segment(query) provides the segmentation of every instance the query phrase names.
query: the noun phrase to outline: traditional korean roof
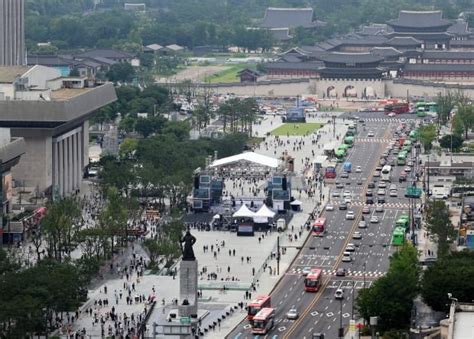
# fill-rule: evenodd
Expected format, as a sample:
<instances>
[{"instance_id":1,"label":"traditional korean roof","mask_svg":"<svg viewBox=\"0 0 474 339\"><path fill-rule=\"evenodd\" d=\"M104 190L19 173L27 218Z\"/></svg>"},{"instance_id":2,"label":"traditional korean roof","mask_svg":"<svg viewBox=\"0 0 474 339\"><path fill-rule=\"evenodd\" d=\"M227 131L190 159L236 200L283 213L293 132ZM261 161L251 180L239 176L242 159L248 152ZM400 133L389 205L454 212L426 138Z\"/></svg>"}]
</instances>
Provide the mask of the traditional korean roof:
<instances>
[{"instance_id":1,"label":"traditional korean roof","mask_svg":"<svg viewBox=\"0 0 474 339\"><path fill-rule=\"evenodd\" d=\"M394 37L388 40L387 40L385 44L389 46L411 46L409 47L415 46L419 46L423 43L421 41L409 36L405 37Z\"/></svg>"},{"instance_id":2,"label":"traditional korean roof","mask_svg":"<svg viewBox=\"0 0 474 339\"><path fill-rule=\"evenodd\" d=\"M134 56L133 55L127 52L117 50L113 49L96 49L88 51L82 53L77 56L82 57L88 57L92 58L101 57L109 59L120 59L131 58Z\"/></svg>"},{"instance_id":3,"label":"traditional korean roof","mask_svg":"<svg viewBox=\"0 0 474 339\"><path fill-rule=\"evenodd\" d=\"M469 64L437 64L430 63L426 64L406 64L404 67L404 71L408 71L433 72L474 72L474 67Z\"/></svg>"},{"instance_id":4,"label":"traditional korean roof","mask_svg":"<svg viewBox=\"0 0 474 339\"><path fill-rule=\"evenodd\" d=\"M474 58L474 52L464 51L424 51L422 55L423 60L424 59L433 59L454 60L458 60L462 59L466 60L473 60Z\"/></svg>"},{"instance_id":5,"label":"traditional korean roof","mask_svg":"<svg viewBox=\"0 0 474 339\"><path fill-rule=\"evenodd\" d=\"M308 70L316 70L323 66L323 62L314 61L316 62L301 62L297 63L289 62L277 62L265 63L264 66L265 69L275 69Z\"/></svg>"},{"instance_id":6,"label":"traditional korean roof","mask_svg":"<svg viewBox=\"0 0 474 339\"><path fill-rule=\"evenodd\" d=\"M397 57L403 54L402 52L393 47L375 47L370 50L370 51L372 54L380 56L385 58L386 57Z\"/></svg>"},{"instance_id":7,"label":"traditional korean roof","mask_svg":"<svg viewBox=\"0 0 474 339\"><path fill-rule=\"evenodd\" d=\"M320 70L321 77L325 77L327 78L334 77L338 78L342 77L347 78L380 78L385 70L385 69L379 67L375 68L343 68L325 67Z\"/></svg>"},{"instance_id":8,"label":"traditional korean roof","mask_svg":"<svg viewBox=\"0 0 474 339\"><path fill-rule=\"evenodd\" d=\"M357 53L335 52L330 52L321 56L319 60L330 63L349 63L354 64L373 63L382 61L383 59L382 57L374 55L370 53Z\"/></svg>"},{"instance_id":9,"label":"traditional korean roof","mask_svg":"<svg viewBox=\"0 0 474 339\"><path fill-rule=\"evenodd\" d=\"M447 31L449 33L459 36L463 36L472 34L468 27L468 23L463 19L457 19L454 24L449 27Z\"/></svg>"},{"instance_id":10,"label":"traditional korean roof","mask_svg":"<svg viewBox=\"0 0 474 339\"><path fill-rule=\"evenodd\" d=\"M363 35L374 36L381 35L392 32L393 30L391 27L386 24L378 24L374 23L366 26L362 26L361 30L357 34Z\"/></svg>"},{"instance_id":11,"label":"traditional korean roof","mask_svg":"<svg viewBox=\"0 0 474 339\"><path fill-rule=\"evenodd\" d=\"M467 40L454 40L450 41L450 44L451 48L474 48L474 39L469 39Z\"/></svg>"},{"instance_id":12,"label":"traditional korean roof","mask_svg":"<svg viewBox=\"0 0 474 339\"><path fill-rule=\"evenodd\" d=\"M282 56L280 60L284 61L285 62L291 62L295 63L302 62L302 61L297 55L291 54L286 54Z\"/></svg>"},{"instance_id":13,"label":"traditional korean roof","mask_svg":"<svg viewBox=\"0 0 474 339\"><path fill-rule=\"evenodd\" d=\"M396 27L411 28L417 28L417 29L437 27L448 27L451 23L451 22L442 18L442 11L407 11L403 10L399 12L399 16L397 19L389 20L387 23L395 29Z\"/></svg>"},{"instance_id":14,"label":"traditional korean roof","mask_svg":"<svg viewBox=\"0 0 474 339\"><path fill-rule=\"evenodd\" d=\"M277 40L278 41L282 41L289 40L293 38L294 37L289 34L289 28L288 27L284 28L272 28L268 30L271 32L273 39Z\"/></svg>"},{"instance_id":15,"label":"traditional korean roof","mask_svg":"<svg viewBox=\"0 0 474 339\"><path fill-rule=\"evenodd\" d=\"M313 8L277 8L271 7L266 9L265 15L262 22L260 26L264 28L280 28L284 27L288 28L299 27L312 27L316 24L313 21Z\"/></svg>"}]
</instances>

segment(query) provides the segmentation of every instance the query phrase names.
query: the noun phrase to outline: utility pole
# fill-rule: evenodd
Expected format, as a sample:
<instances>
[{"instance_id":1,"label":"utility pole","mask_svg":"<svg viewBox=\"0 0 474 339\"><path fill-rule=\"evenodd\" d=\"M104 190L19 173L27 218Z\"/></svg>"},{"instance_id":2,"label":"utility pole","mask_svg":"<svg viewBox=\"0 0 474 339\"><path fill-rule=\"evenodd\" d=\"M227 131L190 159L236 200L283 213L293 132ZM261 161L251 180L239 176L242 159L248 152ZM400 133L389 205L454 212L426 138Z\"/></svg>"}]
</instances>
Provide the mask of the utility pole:
<instances>
[{"instance_id":1,"label":"utility pole","mask_svg":"<svg viewBox=\"0 0 474 339\"><path fill-rule=\"evenodd\" d=\"M279 236L277 236L277 258L276 256L277 264L277 275L281 274L280 273L279 264L280 266L280 247Z\"/></svg>"}]
</instances>

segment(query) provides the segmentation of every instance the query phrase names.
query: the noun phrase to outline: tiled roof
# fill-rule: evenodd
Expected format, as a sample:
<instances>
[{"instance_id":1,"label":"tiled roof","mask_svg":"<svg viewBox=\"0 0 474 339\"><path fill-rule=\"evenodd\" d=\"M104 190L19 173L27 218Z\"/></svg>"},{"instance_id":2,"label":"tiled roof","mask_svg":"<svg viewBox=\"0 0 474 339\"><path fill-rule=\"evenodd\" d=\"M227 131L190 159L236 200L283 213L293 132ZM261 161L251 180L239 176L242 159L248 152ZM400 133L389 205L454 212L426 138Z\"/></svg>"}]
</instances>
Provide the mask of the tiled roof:
<instances>
[{"instance_id":1,"label":"tiled roof","mask_svg":"<svg viewBox=\"0 0 474 339\"><path fill-rule=\"evenodd\" d=\"M450 46L453 47L474 47L474 39L469 39L467 40L454 40L450 41Z\"/></svg>"},{"instance_id":2,"label":"tiled roof","mask_svg":"<svg viewBox=\"0 0 474 339\"><path fill-rule=\"evenodd\" d=\"M330 52L321 56L320 60L331 63L353 63L357 64L364 63L370 63L379 62L383 60L383 58L369 53L352 53L334 52Z\"/></svg>"},{"instance_id":3,"label":"tiled roof","mask_svg":"<svg viewBox=\"0 0 474 339\"><path fill-rule=\"evenodd\" d=\"M60 56L54 55L28 55L27 60L27 64L30 65L40 65L53 67L56 66L68 66L74 64L74 62L72 59Z\"/></svg>"},{"instance_id":4,"label":"tiled roof","mask_svg":"<svg viewBox=\"0 0 474 339\"><path fill-rule=\"evenodd\" d=\"M472 34L468 27L468 23L463 19L457 19L454 24L449 27L447 31L449 33L451 33L459 36L462 35L468 35Z\"/></svg>"},{"instance_id":5,"label":"tiled roof","mask_svg":"<svg viewBox=\"0 0 474 339\"><path fill-rule=\"evenodd\" d=\"M167 45L166 48L174 51L180 51L184 49L185 48L176 44L170 44L172 45Z\"/></svg>"},{"instance_id":6,"label":"tiled roof","mask_svg":"<svg viewBox=\"0 0 474 339\"><path fill-rule=\"evenodd\" d=\"M470 59L470 60L474 59L474 52L464 51L424 51L422 55L423 59L443 59L447 60L460 59Z\"/></svg>"},{"instance_id":7,"label":"tiled roof","mask_svg":"<svg viewBox=\"0 0 474 339\"><path fill-rule=\"evenodd\" d=\"M160 50L164 47L158 44L151 44L146 46L145 47L151 50L156 51Z\"/></svg>"},{"instance_id":8,"label":"tiled roof","mask_svg":"<svg viewBox=\"0 0 474 339\"><path fill-rule=\"evenodd\" d=\"M406 27L421 28L438 27L449 26L451 22L442 18L442 11L405 11L403 10L399 12L399 18L388 21L387 23L393 27Z\"/></svg>"},{"instance_id":9,"label":"tiled roof","mask_svg":"<svg viewBox=\"0 0 474 339\"><path fill-rule=\"evenodd\" d=\"M386 24L370 24L372 25L363 26L359 32L358 33L362 35L379 35L392 32L393 30L391 27Z\"/></svg>"},{"instance_id":10,"label":"tiled roof","mask_svg":"<svg viewBox=\"0 0 474 339\"><path fill-rule=\"evenodd\" d=\"M284 62L273 62L271 63L265 63L264 66L267 69L282 69L303 70L317 70L324 65L320 62L302 62L298 63Z\"/></svg>"},{"instance_id":11,"label":"tiled roof","mask_svg":"<svg viewBox=\"0 0 474 339\"><path fill-rule=\"evenodd\" d=\"M133 58L133 55L127 52L117 50L113 49L94 49L96 50L91 50L80 54L77 56L84 57L92 57L90 58L101 57L111 59Z\"/></svg>"},{"instance_id":12,"label":"tiled roof","mask_svg":"<svg viewBox=\"0 0 474 339\"><path fill-rule=\"evenodd\" d=\"M394 37L386 41L386 45L391 46L419 46L423 43L422 42L412 37Z\"/></svg>"},{"instance_id":13,"label":"tiled roof","mask_svg":"<svg viewBox=\"0 0 474 339\"><path fill-rule=\"evenodd\" d=\"M268 30L271 32L272 36L274 39L280 41L289 40L293 37L289 34L289 28L272 28Z\"/></svg>"},{"instance_id":14,"label":"tiled roof","mask_svg":"<svg viewBox=\"0 0 474 339\"><path fill-rule=\"evenodd\" d=\"M384 57L397 56L403 55L402 54L402 52L392 47L375 47L370 50L370 51L372 54Z\"/></svg>"},{"instance_id":15,"label":"tiled roof","mask_svg":"<svg viewBox=\"0 0 474 339\"><path fill-rule=\"evenodd\" d=\"M406 64L404 68L405 71L409 71L438 72L466 72L464 71L474 72L474 68L473 65L467 64L435 64L429 63L431 64Z\"/></svg>"},{"instance_id":16,"label":"tiled roof","mask_svg":"<svg viewBox=\"0 0 474 339\"><path fill-rule=\"evenodd\" d=\"M26 72L30 70L33 66L0 66L0 83L13 83L17 77L24 75Z\"/></svg>"},{"instance_id":17,"label":"tiled roof","mask_svg":"<svg viewBox=\"0 0 474 339\"><path fill-rule=\"evenodd\" d=\"M271 7L266 9L265 15L262 22L260 26L264 28L281 28L286 27L290 28L297 27L311 27L315 25L313 21L313 8L273 8Z\"/></svg>"}]
</instances>

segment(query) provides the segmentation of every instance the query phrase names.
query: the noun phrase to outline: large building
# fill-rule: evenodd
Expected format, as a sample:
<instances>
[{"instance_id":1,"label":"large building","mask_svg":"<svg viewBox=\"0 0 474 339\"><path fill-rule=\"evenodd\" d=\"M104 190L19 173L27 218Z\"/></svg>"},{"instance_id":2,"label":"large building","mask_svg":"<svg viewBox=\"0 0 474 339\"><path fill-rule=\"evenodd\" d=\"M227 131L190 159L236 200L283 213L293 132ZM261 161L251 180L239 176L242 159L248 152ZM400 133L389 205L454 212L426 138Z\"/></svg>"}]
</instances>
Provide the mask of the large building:
<instances>
[{"instance_id":1,"label":"large building","mask_svg":"<svg viewBox=\"0 0 474 339\"><path fill-rule=\"evenodd\" d=\"M24 0L0 0L0 66L19 65L25 65L25 45L24 22Z\"/></svg>"},{"instance_id":2,"label":"large building","mask_svg":"<svg viewBox=\"0 0 474 339\"><path fill-rule=\"evenodd\" d=\"M13 170L13 177L23 185L51 195L55 197L68 195L80 189L83 172L89 161L88 149L89 141L89 128L88 119L100 108L116 100L115 90L111 82L99 85L93 81L80 77L61 77L60 70L38 65L36 66L22 66L0 67L0 127L10 128L12 137L23 137L26 143L26 151L21 161Z\"/></svg>"}]
</instances>

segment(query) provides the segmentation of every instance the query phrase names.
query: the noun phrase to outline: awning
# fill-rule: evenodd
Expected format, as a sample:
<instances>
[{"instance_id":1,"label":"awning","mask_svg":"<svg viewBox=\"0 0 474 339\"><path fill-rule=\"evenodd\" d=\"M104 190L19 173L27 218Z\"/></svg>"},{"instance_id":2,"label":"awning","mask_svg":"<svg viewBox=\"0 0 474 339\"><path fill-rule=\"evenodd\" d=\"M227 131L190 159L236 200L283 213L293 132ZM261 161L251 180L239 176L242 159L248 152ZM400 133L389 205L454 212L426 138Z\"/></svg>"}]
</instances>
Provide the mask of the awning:
<instances>
[{"instance_id":1,"label":"awning","mask_svg":"<svg viewBox=\"0 0 474 339\"><path fill-rule=\"evenodd\" d=\"M295 200L291 202L290 205L296 206L298 205L302 205L302 202L298 200Z\"/></svg>"},{"instance_id":2,"label":"awning","mask_svg":"<svg viewBox=\"0 0 474 339\"><path fill-rule=\"evenodd\" d=\"M260 207L260 208L255 214L255 216L260 217L272 218L277 214L270 209L264 204Z\"/></svg>"},{"instance_id":3,"label":"awning","mask_svg":"<svg viewBox=\"0 0 474 339\"><path fill-rule=\"evenodd\" d=\"M254 222L257 223L268 223L268 219L267 217L263 217L255 216L253 219Z\"/></svg>"},{"instance_id":4,"label":"awning","mask_svg":"<svg viewBox=\"0 0 474 339\"><path fill-rule=\"evenodd\" d=\"M255 216L255 214L253 211L249 210L247 206L244 204L243 204L238 211L236 211L233 215L233 217L246 217L250 218Z\"/></svg>"},{"instance_id":5,"label":"awning","mask_svg":"<svg viewBox=\"0 0 474 339\"><path fill-rule=\"evenodd\" d=\"M252 152L245 152L240 154L216 160L210 165L211 168L229 165L244 161L245 162L250 162L262 166L273 168L278 168L279 160L271 157Z\"/></svg>"}]
</instances>

